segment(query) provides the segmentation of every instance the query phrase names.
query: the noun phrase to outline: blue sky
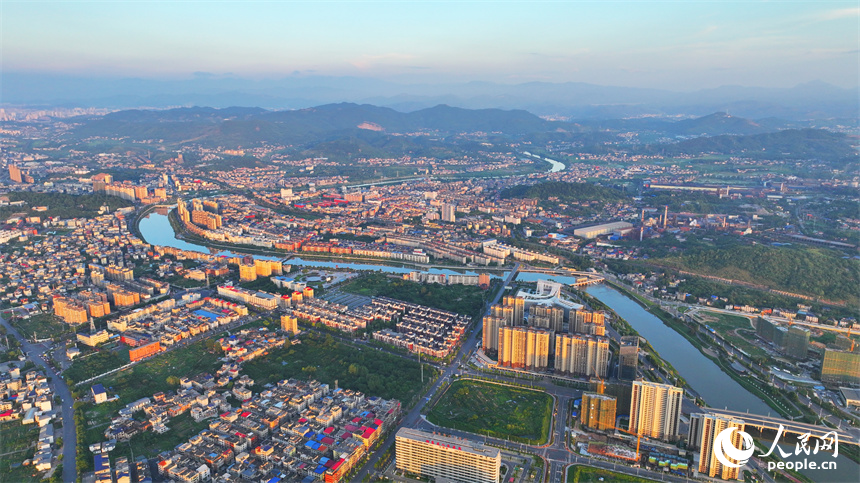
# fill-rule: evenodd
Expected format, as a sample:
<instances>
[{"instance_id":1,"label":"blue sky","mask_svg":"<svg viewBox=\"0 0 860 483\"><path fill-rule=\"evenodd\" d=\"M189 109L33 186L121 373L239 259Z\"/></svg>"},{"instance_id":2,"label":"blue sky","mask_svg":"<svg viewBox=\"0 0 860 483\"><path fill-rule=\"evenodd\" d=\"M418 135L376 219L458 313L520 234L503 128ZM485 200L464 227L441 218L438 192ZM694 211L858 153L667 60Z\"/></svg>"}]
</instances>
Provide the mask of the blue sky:
<instances>
[{"instance_id":1,"label":"blue sky","mask_svg":"<svg viewBox=\"0 0 860 483\"><path fill-rule=\"evenodd\" d=\"M511 83L534 81L585 82L608 85L691 89L731 84L785 87L818 79L844 87L858 86L860 29L860 7L856 1L767 1L672 1L441 2L283 1L252 2L170 1L1 1L2 69L7 72L65 73L77 76L184 78L199 73L256 78L272 78L293 75L363 76L405 82L438 82L484 80Z\"/></svg>"}]
</instances>

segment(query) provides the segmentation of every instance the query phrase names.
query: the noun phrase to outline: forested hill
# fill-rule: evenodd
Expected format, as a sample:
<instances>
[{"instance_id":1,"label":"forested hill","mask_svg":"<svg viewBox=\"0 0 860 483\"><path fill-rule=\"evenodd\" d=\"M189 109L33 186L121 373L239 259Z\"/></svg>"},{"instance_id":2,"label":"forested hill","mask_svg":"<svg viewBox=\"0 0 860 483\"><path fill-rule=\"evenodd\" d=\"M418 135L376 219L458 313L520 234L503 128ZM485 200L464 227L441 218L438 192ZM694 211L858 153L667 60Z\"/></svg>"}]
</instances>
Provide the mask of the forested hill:
<instances>
[{"instance_id":1,"label":"forested hill","mask_svg":"<svg viewBox=\"0 0 860 483\"><path fill-rule=\"evenodd\" d=\"M777 248L758 245L733 247L729 249L702 249L691 251L679 256L656 259L656 263L684 270L763 285L777 289L838 301L845 301L855 306L860 300L860 261L846 258L834 251L804 247L783 247Z\"/></svg>"},{"instance_id":2,"label":"forested hill","mask_svg":"<svg viewBox=\"0 0 860 483\"><path fill-rule=\"evenodd\" d=\"M643 150L649 153L666 155L711 153L728 154L740 154L759 157L765 156L774 159L798 159L857 160L858 152L851 144L851 140L844 134L818 129L788 129L777 132L742 136L724 135L691 139L668 145L662 144L649 146Z\"/></svg>"},{"instance_id":3,"label":"forested hill","mask_svg":"<svg viewBox=\"0 0 860 483\"><path fill-rule=\"evenodd\" d=\"M615 201L625 198L624 193L619 190L586 183L569 183L553 181L531 185L519 185L502 190L500 197L505 199L514 198L533 198L543 200L555 197L562 201L570 202L581 201Z\"/></svg>"},{"instance_id":4,"label":"forested hill","mask_svg":"<svg viewBox=\"0 0 860 483\"><path fill-rule=\"evenodd\" d=\"M562 128L567 124L547 121L525 111L493 109L470 110L443 105L407 113L396 111L389 108L348 103L342 103L289 111L268 111L257 108L238 108L216 109L199 107L152 111L133 110L116 112L94 119L81 119L81 124L72 134L79 136L127 137L133 139L160 139L170 143L188 141L222 143L226 141L245 144L262 141L290 144L324 140L330 136L356 130L402 133L420 131L435 131L442 135L477 131L507 135L521 135L550 131Z\"/></svg>"}]
</instances>

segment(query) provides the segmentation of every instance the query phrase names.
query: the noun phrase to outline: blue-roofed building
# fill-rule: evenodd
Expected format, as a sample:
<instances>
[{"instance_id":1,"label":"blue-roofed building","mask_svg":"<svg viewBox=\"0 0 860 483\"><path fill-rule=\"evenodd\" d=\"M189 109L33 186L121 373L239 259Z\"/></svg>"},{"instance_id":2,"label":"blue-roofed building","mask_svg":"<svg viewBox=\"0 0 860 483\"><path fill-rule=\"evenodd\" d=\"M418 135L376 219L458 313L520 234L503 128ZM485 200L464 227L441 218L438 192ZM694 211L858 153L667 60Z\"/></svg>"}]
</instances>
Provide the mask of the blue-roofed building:
<instances>
[{"instance_id":1,"label":"blue-roofed building","mask_svg":"<svg viewBox=\"0 0 860 483\"><path fill-rule=\"evenodd\" d=\"M195 314L199 316L208 318L212 321L216 321L219 317L219 315L213 313L202 309L198 309L193 312Z\"/></svg>"},{"instance_id":2,"label":"blue-roofed building","mask_svg":"<svg viewBox=\"0 0 860 483\"><path fill-rule=\"evenodd\" d=\"M92 386L91 389L95 404L99 404L107 401L107 394L102 384L99 383Z\"/></svg>"}]
</instances>

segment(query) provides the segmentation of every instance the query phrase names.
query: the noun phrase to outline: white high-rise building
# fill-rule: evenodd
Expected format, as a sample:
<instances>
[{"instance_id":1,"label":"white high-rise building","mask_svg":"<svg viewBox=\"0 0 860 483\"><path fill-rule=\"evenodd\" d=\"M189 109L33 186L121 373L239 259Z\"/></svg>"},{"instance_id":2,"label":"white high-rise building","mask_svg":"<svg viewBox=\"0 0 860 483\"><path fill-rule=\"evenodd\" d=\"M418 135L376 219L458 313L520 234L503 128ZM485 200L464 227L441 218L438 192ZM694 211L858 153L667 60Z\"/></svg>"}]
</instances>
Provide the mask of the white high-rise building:
<instances>
[{"instance_id":1,"label":"white high-rise building","mask_svg":"<svg viewBox=\"0 0 860 483\"><path fill-rule=\"evenodd\" d=\"M714 452L714 446L717 436L724 430L728 428L735 428L729 440L738 449L742 449L742 437L739 432L745 430L745 422L739 419L718 415L701 413L692 415L688 432L688 448L692 450L699 449L699 456L697 469L700 474L730 480L738 480L739 468L734 468L723 465L716 456ZM738 461L725 456L733 463L738 464Z\"/></svg>"},{"instance_id":2,"label":"white high-rise building","mask_svg":"<svg viewBox=\"0 0 860 483\"><path fill-rule=\"evenodd\" d=\"M473 482L478 483L497 483L500 477L501 453L499 449L469 440L439 435L410 428L400 428L396 435L396 468L415 474L432 477L439 481Z\"/></svg>"},{"instance_id":3,"label":"white high-rise building","mask_svg":"<svg viewBox=\"0 0 860 483\"><path fill-rule=\"evenodd\" d=\"M454 223L456 220L455 214L457 206L453 204L443 204L441 208L441 217L442 221Z\"/></svg>"},{"instance_id":4,"label":"white high-rise building","mask_svg":"<svg viewBox=\"0 0 860 483\"><path fill-rule=\"evenodd\" d=\"M630 431L648 437L670 441L677 439L678 435L680 416L683 398L683 389L675 386L645 381L633 381L630 411Z\"/></svg>"}]
</instances>

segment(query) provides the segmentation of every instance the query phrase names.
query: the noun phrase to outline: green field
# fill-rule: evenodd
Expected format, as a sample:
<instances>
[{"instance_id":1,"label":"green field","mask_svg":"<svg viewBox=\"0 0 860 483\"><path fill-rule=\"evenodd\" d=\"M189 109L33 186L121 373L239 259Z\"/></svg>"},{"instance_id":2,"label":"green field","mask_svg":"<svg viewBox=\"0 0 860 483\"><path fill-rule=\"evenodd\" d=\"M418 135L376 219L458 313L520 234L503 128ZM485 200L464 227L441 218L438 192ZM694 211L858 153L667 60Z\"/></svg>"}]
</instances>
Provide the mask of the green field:
<instances>
[{"instance_id":1,"label":"green field","mask_svg":"<svg viewBox=\"0 0 860 483\"><path fill-rule=\"evenodd\" d=\"M12 324L18 329L22 336L32 340L35 332L36 338L40 339L54 337L73 332L71 327L60 319L51 314L43 314L31 315L29 318L16 317L12 320ZM4 312L4 317L8 318Z\"/></svg>"},{"instance_id":2,"label":"green field","mask_svg":"<svg viewBox=\"0 0 860 483\"><path fill-rule=\"evenodd\" d=\"M377 396L387 399L396 398L406 406L416 397L423 386L418 361L380 351L370 347L358 347L335 341L329 334L325 336L312 332L301 338L301 344L274 350L267 357L256 359L244 364L243 371L259 385L288 378L313 379L332 385L337 381L340 387L361 391L369 396ZM431 380L439 371L424 364L424 382Z\"/></svg>"},{"instance_id":3,"label":"green field","mask_svg":"<svg viewBox=\"0 0 860 483\"><path fill-rule=\"evenodd\" d=\"M630 475L592 467L578 465L574 465L569 468L567 472L567 483L612 482L632 482L634 483L658 481L638 476Z\"/></svg>"},{"instance_id":4,"label":"green field","mask_svg":"<svg viewBox=\"0 0 860 483\"><path fill-rule=\"evenodd\" d=\"M342 286L342 291L368 296L384 296L413 303L420 304L465 315L476 316L481 313L486 299L490 296L492 290L483 290L476 286L456 285L425 284L389 277L385 274L369 273L353 279Z\"/></svg>"},{"instance_id":5,"label":"green field","mask_svg":"<svg viewBox=\"0 0 860 483\"><path fill-rule=\"evenodd\" d=\"M175 388L166 381L168 376L191 376L204 372L212 372L219 366L218 359L220 355L220 349L218 354L207 351L204 345L204 341L199 341L186 347L158 355L144 362L122 371L110 375L93 382L102 383L104 387L108 389L109 394L119 394L119 400L113 403L106 403L99 406L104 407L114 404L117 410L129 402L151 395L156 392L169 390ZM89 385L83 385L76 390L89 390Z\"/></svg>"},{"instance_id":6,"label":"green field","mask_svg":"<svg viewBox=\"0 0 860 483\"><path fill-rule=\"evenodd\" d=\"M20 463L34 455L39 432L38 426L34 424L23 426L19 420L0 423L0 472L4 475L0 479L4 481L24 482L39 481L41 473L37 473L34 468L21 466Z\"/></svg>"},{"instance_id":7,"label":"green field","mask_svg":"<svg viewBox=\"0 0 860 483\"><path fill-rule=\"evenodd\" d=\"M742 350L751 357L760 357L766 359L770 357L766 351L752 341L741 335L735 333L735 329L754 330L749 319L745 317L735 315L704 311L700 312L703 321L720 335L727 340L735 347Z\"/></svg>"},{"instance_id":8,"label":"green field","mask_svg":"<svg viewBox=\"0 0 860 483\"><path fill-rule=\"evenodd\" d=\"M543 444L547 443L553 407L553 398L544 392L468 380L461 380L453 383L426 416L433 424L490 436L533 444Z\"/></svg>"},{"instance_id":9,"label":"green field","mask_svg":"<svg viewBox=\"0 0 860 483\"><path fill-rule=\"evenodd\" d=\"M110 350L100 349L98 352L86 354L74 360L69 368L64 372L64 376L70 384L82 381L129 363L128 350L120 350L114 351Z\"/></svg>"}]
</instances>

